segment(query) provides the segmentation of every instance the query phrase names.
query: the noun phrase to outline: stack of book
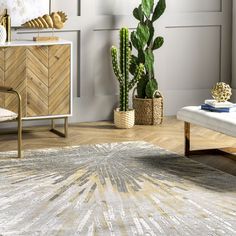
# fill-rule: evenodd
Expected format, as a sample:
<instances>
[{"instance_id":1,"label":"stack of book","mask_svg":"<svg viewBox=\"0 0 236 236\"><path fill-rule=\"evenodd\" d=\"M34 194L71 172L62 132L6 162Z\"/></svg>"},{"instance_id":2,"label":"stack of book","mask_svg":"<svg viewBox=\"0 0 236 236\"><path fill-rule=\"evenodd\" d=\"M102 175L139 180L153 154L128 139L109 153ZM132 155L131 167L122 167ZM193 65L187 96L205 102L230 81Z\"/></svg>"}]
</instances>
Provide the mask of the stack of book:
<instances>
[{"instance_id":1,"label":"stack of book","mask_svg":"<svg viewBox=\"0 0 236 236\"><path fill-rule=\"evenodd\" d=\"M236 112L236 104L226 101L224 102L216 102L218 101L211 99L207 99L209 100L205 100L204 104L201 105L201 109L204 110L215 112Z\"/></svg>"}]
</instances>

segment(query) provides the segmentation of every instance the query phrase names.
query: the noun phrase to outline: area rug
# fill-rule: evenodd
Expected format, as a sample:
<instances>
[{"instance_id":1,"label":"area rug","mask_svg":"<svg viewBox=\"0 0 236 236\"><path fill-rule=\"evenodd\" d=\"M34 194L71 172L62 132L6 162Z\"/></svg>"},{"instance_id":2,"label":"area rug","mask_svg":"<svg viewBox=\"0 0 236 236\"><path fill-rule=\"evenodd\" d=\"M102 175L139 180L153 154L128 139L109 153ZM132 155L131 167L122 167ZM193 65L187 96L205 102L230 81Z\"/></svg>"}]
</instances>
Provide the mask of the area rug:
<instances>
[{"instance_id":1,"label":"area rug","mask_svg":"<svg viewBox=\"0 0 236 236\"><path fill-rule=\"evenodd\" d=\"M118 236L123 235L143 235L147 236L162 235L174 236L179 235L203 236L210 235L236 235L236 177L224 173L165 150L145 142L127 142L121 143L102 144L31 151L25 151L25 159L13 159L9 157L14 153L0 153L0 235L27 235L67 235L99 235L103 236L110 235Z\"/></svg>"}]
</instances>

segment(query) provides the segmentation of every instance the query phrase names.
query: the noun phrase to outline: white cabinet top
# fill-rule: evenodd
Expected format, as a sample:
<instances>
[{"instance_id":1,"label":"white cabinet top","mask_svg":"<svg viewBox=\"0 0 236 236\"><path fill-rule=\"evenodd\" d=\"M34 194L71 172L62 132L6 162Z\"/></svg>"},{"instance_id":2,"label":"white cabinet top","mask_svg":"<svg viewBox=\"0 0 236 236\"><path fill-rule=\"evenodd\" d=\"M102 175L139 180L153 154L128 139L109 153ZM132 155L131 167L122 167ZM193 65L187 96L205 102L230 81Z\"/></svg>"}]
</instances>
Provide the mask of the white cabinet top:
<instances>
[{"instance_id":1,"label":"white cabinet top","mask_svg":"<svg viewBox=\"0 0 236 236\"><path fill-rule=\"evenodd\" d=\"M72 42L70 41L65 40L61 39L57 41L51 41L45 42L47 41L38 42L31 40L23 40L25 41L20 40L9 42L5 42L7 43L0 44L0 47L6 47L23 46L33 46L54 45L68 44L72 44Z\"/></svg>"}]
</instances>

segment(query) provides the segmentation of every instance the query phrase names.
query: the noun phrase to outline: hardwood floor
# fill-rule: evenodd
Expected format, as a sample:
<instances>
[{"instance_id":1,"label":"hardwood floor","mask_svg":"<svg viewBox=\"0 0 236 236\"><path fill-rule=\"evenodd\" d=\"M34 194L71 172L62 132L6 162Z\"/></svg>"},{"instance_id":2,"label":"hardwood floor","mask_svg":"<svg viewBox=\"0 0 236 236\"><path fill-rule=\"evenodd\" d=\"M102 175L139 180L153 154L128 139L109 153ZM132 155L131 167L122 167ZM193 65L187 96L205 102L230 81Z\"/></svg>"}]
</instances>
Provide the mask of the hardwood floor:
<instances>
[{"instance_id":1,"label":"hardwood floor","mask_svg":"<svg viewBox=\"0 0 236 236\"><path fill-rule=\"evenodd\" d=\"M66 146L86 144L129 141L141 140L149 142L182 155L184 149L183 122L177 120L173 117L166 117L162 125L158 126L136 126L132 129L128 130L117 130L111 122L103 122L83 123L70 125L69 132L69 138L66 139L58 137L53 133L45 131L39 131L36 129L32 132L23 134L23 145L24 149L30 149L45 148L61 146ZM228 147L236 147L236 139L198 126L191 126L191 149L198 149ZM195 156L193 159L211 166L231 174L236 175L236 161L224 157L222 156L208 155L206 156ZM12 134L7 135L0 135L0 151L16 150L16 135ZM1 129L1 123L0 125L0 131Z\"/></svg>"}]
</instances>

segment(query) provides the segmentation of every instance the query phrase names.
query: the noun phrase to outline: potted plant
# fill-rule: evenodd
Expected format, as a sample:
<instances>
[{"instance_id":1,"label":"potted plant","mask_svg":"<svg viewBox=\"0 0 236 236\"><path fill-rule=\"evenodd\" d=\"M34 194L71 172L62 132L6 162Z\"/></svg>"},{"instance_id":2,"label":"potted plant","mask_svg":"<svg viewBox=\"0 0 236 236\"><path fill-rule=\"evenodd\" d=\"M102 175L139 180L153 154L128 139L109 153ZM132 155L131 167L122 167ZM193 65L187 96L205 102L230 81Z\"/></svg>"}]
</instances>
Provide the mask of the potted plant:
<instances>
[{"instance_id":1,"label":"potted plant","mask_svg":"<svg viewBox=\"0 0 236 236\"><path fill-rule=\"evenodd\" d=\"M119 108L114 111L114 123L117 128L130 128L134 126L135 117L133 109L129 109L129 91L135 86L137 82L141 77L143 73L144 69L144 65L140 63L136 66L134 75L133 79L129 80L129 75L131 56L131 51L129 37L129 30L126 28L122 28L120 31L120 44L119 61L118 58L118 49L114 46L111 47L112 64L114 72L119 82L120 86L120 104Z\"/></svg>"},{"instance_id":2,"label":"potted plant","mask_svg":"<svg viewBox=\"0 0 236 236\"><path fill-rule=\"evenodd\" d=\"M154 22L159 19L164 12L166 7L166 3L165 0L159 0L154 7L154 0L142 0L142 3L138 7L133 10L133 15L139 22L139 23L135 31L132 32L131 37L131 41L132 45L137 51L137 56L132 55L130 70L131 74L134 74L136 66L141 63L145 66L145 70L142 76L137 85L137 96L133 96L133 106L136 111L135 118L136 124L153 125L162 123L163 115L163 99L158 89L158 84L154 72L154 51L158 49L163 45L164 41L163 37L160 36L156 37L155 34Z\"/></svg>"}]
</instances>

